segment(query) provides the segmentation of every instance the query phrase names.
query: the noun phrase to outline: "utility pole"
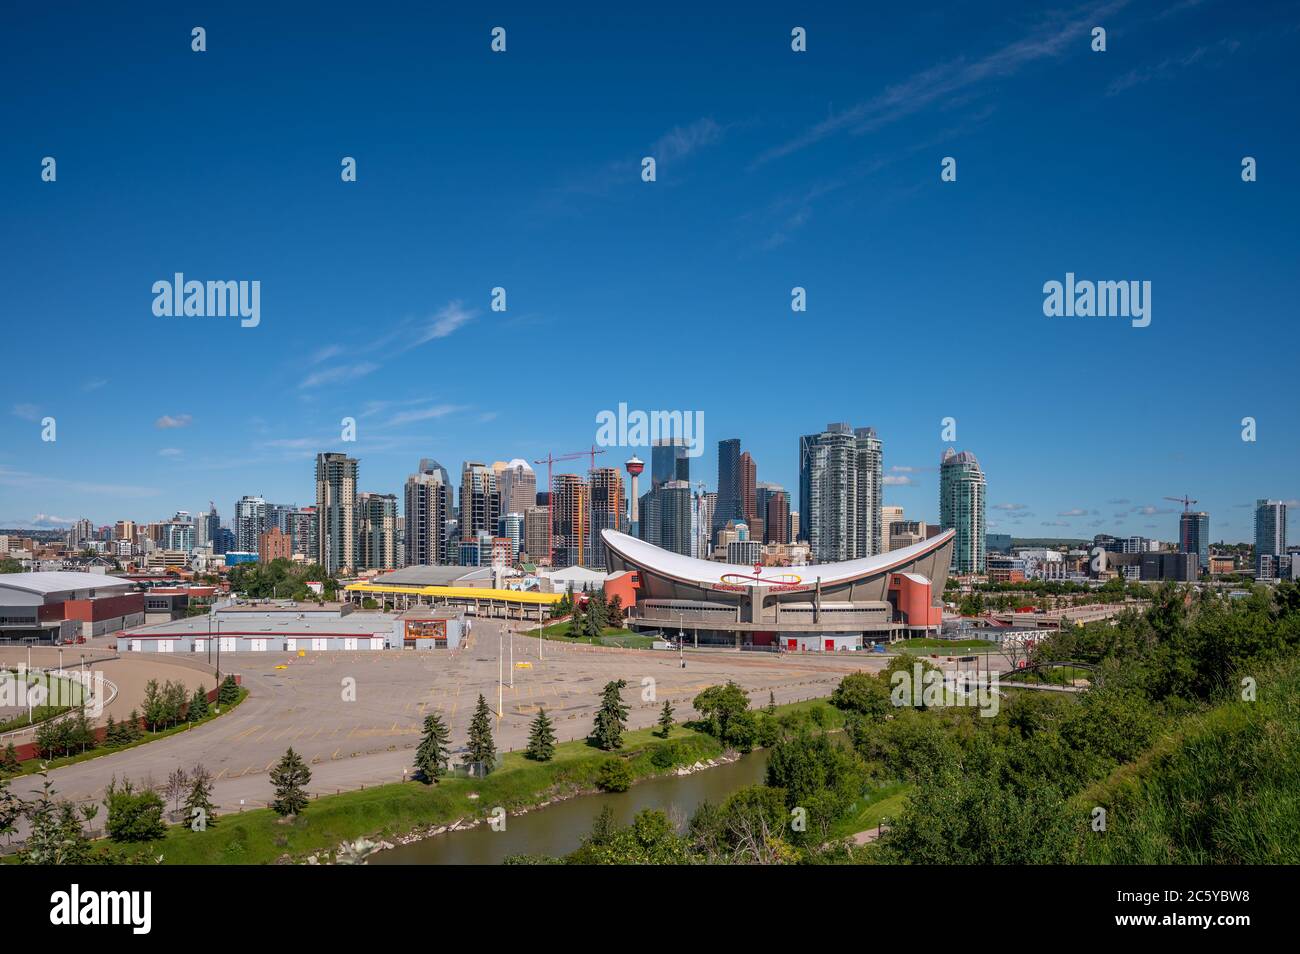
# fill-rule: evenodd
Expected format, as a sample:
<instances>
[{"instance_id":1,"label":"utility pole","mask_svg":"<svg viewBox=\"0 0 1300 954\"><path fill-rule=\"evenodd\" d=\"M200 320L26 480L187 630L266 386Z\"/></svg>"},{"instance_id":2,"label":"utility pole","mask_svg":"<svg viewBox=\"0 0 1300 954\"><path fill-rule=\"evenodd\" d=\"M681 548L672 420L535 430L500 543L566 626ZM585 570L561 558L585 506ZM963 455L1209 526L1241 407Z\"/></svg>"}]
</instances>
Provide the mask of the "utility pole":
<instances>
[{"instance_id":1,"label":"utility pole","mask_svg":"<svg viewBox=\"0 0 1300 954\"><path fill-rule=\"evenodd\" d=\"M513 675L514 671L513 654L513 637L514 633L511 629L509 632L510 648L510 657L511 669L510 668L511 675L510 686L513 690Z\"/></svg>"},{"instance_id":2,"label":"utility pole","mask_svg":"<svg viewBox=\"0 0 1300 954\"><path fill-rule=\"evenodd\" d=\"M498 706L498 720L501 719L503 712L503 696L502 649L501 638L499 634L499 649L498 654L499 666L498 693L499 697Z\"/></svg>"}]
</instances>

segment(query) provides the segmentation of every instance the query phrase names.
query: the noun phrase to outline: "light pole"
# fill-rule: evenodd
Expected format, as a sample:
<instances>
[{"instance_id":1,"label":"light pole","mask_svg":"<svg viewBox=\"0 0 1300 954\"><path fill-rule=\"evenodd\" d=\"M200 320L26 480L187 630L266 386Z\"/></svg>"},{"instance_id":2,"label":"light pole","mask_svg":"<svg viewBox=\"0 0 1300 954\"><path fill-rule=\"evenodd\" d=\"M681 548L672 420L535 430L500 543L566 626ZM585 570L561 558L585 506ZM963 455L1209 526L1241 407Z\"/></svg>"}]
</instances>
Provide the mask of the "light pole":
<instances>
[{"instance_id":1,"label":"light pole","mask_svg":"<svg viewBox=\"0 0 1300 954\"><path fill-rule=\"evenodd\" d=\"M499 667L498 690L499 699L498 704L498 720L501 719L503 712L503 697L502 646L501 637L499 634L499 648L498 655Z\"/></svg>"}]
</instances>

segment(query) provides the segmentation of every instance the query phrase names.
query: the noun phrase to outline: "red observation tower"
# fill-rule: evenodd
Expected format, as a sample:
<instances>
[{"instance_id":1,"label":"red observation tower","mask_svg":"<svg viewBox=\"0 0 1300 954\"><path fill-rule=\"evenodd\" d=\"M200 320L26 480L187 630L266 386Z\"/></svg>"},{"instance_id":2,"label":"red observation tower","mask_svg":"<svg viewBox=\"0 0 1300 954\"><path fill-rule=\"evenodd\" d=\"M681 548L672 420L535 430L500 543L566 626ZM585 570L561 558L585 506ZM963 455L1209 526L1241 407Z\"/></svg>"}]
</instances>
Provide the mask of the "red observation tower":
<instances>
[{"instance_id":1,"label":"red observation tower","mask_svg":"<svg viewBox=\"0 0 1300 954\"><path fill-rule=\"evenodd\" d=\"M630 476L630 513L631 535L639 537L638 488L638 477L644 470L644 462L635 456L625 462L625 466Z\"/></svg>"}]
</instances>

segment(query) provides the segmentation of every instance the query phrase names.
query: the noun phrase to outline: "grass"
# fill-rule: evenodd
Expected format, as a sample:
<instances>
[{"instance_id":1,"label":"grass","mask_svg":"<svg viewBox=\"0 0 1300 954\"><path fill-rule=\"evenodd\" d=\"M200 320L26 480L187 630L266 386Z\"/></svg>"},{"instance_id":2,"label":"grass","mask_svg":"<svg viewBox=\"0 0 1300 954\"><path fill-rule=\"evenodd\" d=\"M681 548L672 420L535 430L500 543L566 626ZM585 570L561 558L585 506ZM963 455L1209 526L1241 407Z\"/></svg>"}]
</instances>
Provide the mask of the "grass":
<instances>
[{"instance_id":1,"label":"grass","mask_svg":"<svg viewBox=\"0 0 1300 954\"><path fill-rule=\"evenodd\" d=\"M863 794L834 826L832 830L832 838L850 837L856 833L876 828L884 820L898 817L913 786L909 783L897 782L877 787Z\"/></svg>"},{"instance_id":2,"label":"grass","mask_svg":"<svg viewBox=\"0 0 1300 954\"><path fill-rule=\"evenodd\" d=\"M172 826L164 839L145 845L116 845L101 841L97 847L111 860L127 859L146 849L146 856L163 855L165 864L266 864L287 857L300 860L311 854L331 851L344 841L363 837L393 839L413 831L481 817L497 805L511 811L533 806L550 799L593 792L601 764L612 756L626 760L635 780L722 755L723 747L715 738L690 726L676 725L666 739L660 739L653 728L630 731L624 734L624 747L616 753L603 752L580 740L557 744L554 760L544 763L531 762L520 752L505 753L501 767L483 779L449 778L432 785L410 781L314 798L300 816L286 821L267 808L220 816L208 832L196 833L183 826ZM820 708L827 726L842 724L842 715L822 699L776 707L778 716Z\"/></svg>"},{"instance_id":3,"label":"grass","mask_svg":"<svg viewBox=\"0 0 1300 954\"><path fill-rule=\"evenodd\" d=\"M36 758L25 760L19 763L19 770L10 777L34 774L47 770L58 768L123 751L183 732L205 724L231 711L247 697L249 691L241 687L236 701L224 707L220 715L213 711L204 719L184 723L158 731L145 730L143 736L131 742L117 746L101 745L83 752L46 760Z\"/></svg>"},{"instance_id":4,"label":"grass","mask_svg":"<svg viewBox=\"0 0 1300 954\"><path fill-rule=\"evenodd\" d=\"M1020 671L1013 671L1000 677L1002 682L1011 684L1020 683L1033 684L1072 685L1075 680L1091 680L1096 674L1090 670L1071 666L1058 666L1044 670Z\"/></svg>"},{"instance_id":5,"label":"grass","mask_svg":"<svg viewBox=\"0 0 1300 954\"><path fill-rule=\"evenodd\" d=\"M888 644L887 651L894 652L905 650L922 649L955 650L997 649L998 643L989 640L975 639L947 640L931 638L909 638Z\"/></svg>"},{"instance_id":6,"label":"grass","mask_svg":"<svg viewBox=\"0 0 1300 954\"><path fill-rule=\"evenodd\" d=\"M625 628L607 627L602 630L600 637L595 638L572 635L572 622L567 620L544 627L540 631L541 636L546 640L593 645L615 646L621 648L651 648L655 640L652 637L636 633ZM539 636L539 629L533 629L522 635L534 637Z\"/></svg>"},{"instance_id":7,"label":"grass","mask_svg":"<svg viewBox=\"0 0 1300 954\"><path fill-rule=\"evenodd\" d=\"M1290 659L1258 674L1258 701L1231 701L1186 718L1135 761L1122 766L1072 799L1080 819L1090 819L1095 806L1106 808L1106 832L1083 834L1083 856L1090 863L1219 865L1236 864L1300 864L1300 660Z\"/></svg>"},{"instance_id":8,"label":"grass","mask_svg":"<svg viewBox=\"0 0 1300 954\"><path fill-rule=\"evenodd\" d=\"M609 754L579 741L559 743L553 760L545 763L530 762L520 751L504 754L502 766L484 779L448 778L432 785L410 781L314 798L302 814L286 821L267 808L219 816L208 832L196 833L183 826L172 826L166 838L146 845L98 844L109 860L126 858L145 848L148 855L163 855L166 864L261 864L275 862L283 856L300 859L310 854L335 849L340 842L364 837L392 839L412 831L479 817L498 805L510 811L533 806L550 799L594 791L600 765L612 756L626 760L634 778L642 778L722 754L722 744L702 733L677 726L664 741L647 729L625 733L623 750Z\"/></svg>"}]
</instances>

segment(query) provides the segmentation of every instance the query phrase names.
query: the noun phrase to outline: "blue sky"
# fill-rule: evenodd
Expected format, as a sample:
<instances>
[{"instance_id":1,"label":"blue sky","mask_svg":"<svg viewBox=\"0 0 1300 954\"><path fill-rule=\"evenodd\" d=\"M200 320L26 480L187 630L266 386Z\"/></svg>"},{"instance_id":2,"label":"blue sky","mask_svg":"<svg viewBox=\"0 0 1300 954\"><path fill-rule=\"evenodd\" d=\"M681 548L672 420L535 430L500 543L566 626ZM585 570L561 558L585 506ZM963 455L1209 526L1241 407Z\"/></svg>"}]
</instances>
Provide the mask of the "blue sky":
<instances>
[{"instance_id":1,"label":"blue sky","mask_svg":"<svg viewBox=\"0 0 1300 954\"><path fill-rule=\"evenodd\" d=\"M1161 5L1118 1L1081 6L745 4L730 12L681 3L447 10L416 3L272 10L268 4L139 5L139 12L11 8L0 26L0 71L11 94L0 105L0 285L9 358L0 417L0 526L59 526L65 520L156 519L215 500L224 518L242 493L306 504L317 450L346 450L361 458L361 490L396 492L419 458L490 461L578 450L593 443L597 411L618 408L702 410L707 447L694 472L713 484L717 439L739 437L758 462L758 476L797 489L797 437L839 420L876 427L884 442L888 503L934 520L942 418L957 418L958 448L975 451L989 477L989 529L1023 536L1176 535L1176 496L1187 492L1211 513L1212 538L1248 539L1255 497L1297 497L1296 340L1300 9L1293 3L1184 2ZM261 323L154 316L151 286L178 271L193 279L261 281ZM1153 321L1044 317L1042 285L1071 271L1083 279L1151 281ZM339 442L342 417L358 419L357 443ZM357 158L358 182L340 182L341 157ZM791 27L807 28L808 52L790 51ZM1258 159L1258 182L1241 182L1242 156ZM657 157L657 182L640 181L641 157ZM506 53L489 51L491 27L507 29ZM940 182L942 157L957 158L957 182ZM194 25L207 28L207 53L189 49ZM1091 27L1107 29L1107 52L1091 52ZM807 288L808 311L790 311L794 285ZM40 181L43 156L57 159L57 182ZM507 312L489 309L492 287L507 289ZM57 441L40 441L42 417L57 419ZM1258 441L1240 439L1244 416L1257 419Z\"/></svg>"}]
</instances>

